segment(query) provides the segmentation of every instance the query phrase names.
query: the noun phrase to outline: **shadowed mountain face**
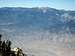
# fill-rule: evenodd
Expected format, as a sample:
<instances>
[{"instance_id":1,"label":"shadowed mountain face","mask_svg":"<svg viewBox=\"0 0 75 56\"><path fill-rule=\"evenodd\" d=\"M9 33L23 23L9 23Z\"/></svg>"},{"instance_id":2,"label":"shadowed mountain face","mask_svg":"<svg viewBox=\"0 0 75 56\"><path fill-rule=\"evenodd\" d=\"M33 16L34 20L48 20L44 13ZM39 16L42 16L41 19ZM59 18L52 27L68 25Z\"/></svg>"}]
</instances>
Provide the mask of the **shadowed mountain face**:
<instances>
[{"instance_id":1,"label":"shadowed mountain face","mask_svg":"<svg viewBox=\"0 0 75 56\"><path fill-rule=\"evenodd\" d=\"M7 28L12 29L14 29L19 31L32 29L33 30L41 30L39 29L47 30L53 32L58 32L67 30L68 27L69 31L69 32L74 33L75 33L75 25L74 27L75 23L75 11L70 11L58 10L51 8L10 8L4 7L6 8L0 8L0 28L4 29L3 28L9 29Z\"/></svg>"},{"instance_id":2,"label":"shadowed mountain face","mask_svg":"<svg viewBox=\"0 0 75 56\"><path fill-rule=\"evenodd\" d=\"M4 8L0 8L0 32L6 35L10 34L9 35L9 36L14 35L15 36L16 35L20 35L21 34L23 36L22 34L30 33L35 32L33 33L37 32L36 35L40 32L44 33L45 35L47 31L49 34L47 35L50 35L50 33L55 33L60 34L62 31L62 34L66 34L64 33L69 34L75 34L75 11L71 11L59 10L51 8L45 7L37 8L39 7L35 8L18 8L10 7L12 8L5 7ZM34 33L33 35L35 35Z\"/></svg>"},{"instance_id":3,"label":"shadowed mountain face","mask_svg":"<svg viewBox=\"0 0 75 56\"><path fill-rule=\"evenodd\" d=\"M26 51L30 53L30 51L30 50L31 50L32 50L31 53L33 52L34 53L39 53L41 54L36 55L37 56L51 56L49 55L57 56L61 56L62 53L63 53L65 49L64 48L64 47L67 48L75 48L75 34L74 36L75 32L75 11L71 11L59 10L51 8L45 8L47 7L43 8L44 7L40 8L18 8L10 7L12 8L4 7L5 8L0 8L0 33L3 34L3 38L5 39L9 39L13 41L14 44L13 45L18 47L19 46L25 49L26 48L28 51ZM39 52L38 52L39 50L43 52L42 53L46 53L44 54L42 54ZM61 55L59 52L62 50L60 49L64 50L61 52ZM48 52L48 48L51 47L51 48ZM63 47L62 49L62 47L60 48L59 46L64 46ZM54 46L58 46L58 47L57 48ZM28 47L32 49L30 49L27 49L28 48ZM53 52L55 53L57 53L56 54L53 54ZM42 45L46 45L46 46L42 46ZM67 55L69 54L65 54L63 55ZM52 45L53 47L49 46ZM48 47L46 49L45 48L45 47ZM57 44L57 45L55 44L56 42ZM51 50L52 48L52 51L49 51ZM55 43L53 44L50 43ZM57 54L58 54L59 55L55 55ZM40 46L40 50L39 48ZM66 51L68 51L67 49ZM59 45L58 44L59 42ZM37 48L39 49L36 49ZM41 49L42 48L44 49ZM55 51L56 49L56 52ZM57 52L58 50L58 53Z\"/></svg>"}]
</instances>

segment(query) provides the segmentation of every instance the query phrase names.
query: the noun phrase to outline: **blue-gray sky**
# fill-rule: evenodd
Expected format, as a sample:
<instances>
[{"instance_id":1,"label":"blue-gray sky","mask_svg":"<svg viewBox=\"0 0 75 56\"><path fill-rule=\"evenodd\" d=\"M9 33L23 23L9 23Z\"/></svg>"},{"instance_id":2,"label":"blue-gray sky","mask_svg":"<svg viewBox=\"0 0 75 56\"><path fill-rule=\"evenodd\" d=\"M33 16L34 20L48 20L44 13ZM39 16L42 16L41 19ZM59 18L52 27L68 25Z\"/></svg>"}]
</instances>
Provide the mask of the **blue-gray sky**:
<instances>
[{"instance_id":1,"label":"blue-gray sky","mask_svg":"<svg viewBox=\"0 0 75 56\"><path fill-rule=\"evenodd\" d=\"M0 7L49 7L58 9L62 9L71 10L75 10L75 0L0 0Z\"/></svg>"}]
</instances>

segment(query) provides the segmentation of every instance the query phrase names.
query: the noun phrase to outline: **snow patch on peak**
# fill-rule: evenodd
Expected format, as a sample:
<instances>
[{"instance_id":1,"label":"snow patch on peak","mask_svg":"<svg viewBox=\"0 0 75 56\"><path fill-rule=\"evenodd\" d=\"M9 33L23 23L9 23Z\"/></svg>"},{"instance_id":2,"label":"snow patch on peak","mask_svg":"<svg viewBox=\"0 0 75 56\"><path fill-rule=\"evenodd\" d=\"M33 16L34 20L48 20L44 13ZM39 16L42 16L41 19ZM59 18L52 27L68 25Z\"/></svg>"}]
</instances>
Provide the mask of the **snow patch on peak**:
<instances>
[{"instance_id":1,"label":"snow patch on peak","mask_svg":"<svg viewBox=\"0 0 75 56\"><path fill-rule=\"evenodd\" d=\"M47 12L49 8L47 7L39 7L40 11L41 9L43 13L46 13Z\"/></svg>"}]
</instances>

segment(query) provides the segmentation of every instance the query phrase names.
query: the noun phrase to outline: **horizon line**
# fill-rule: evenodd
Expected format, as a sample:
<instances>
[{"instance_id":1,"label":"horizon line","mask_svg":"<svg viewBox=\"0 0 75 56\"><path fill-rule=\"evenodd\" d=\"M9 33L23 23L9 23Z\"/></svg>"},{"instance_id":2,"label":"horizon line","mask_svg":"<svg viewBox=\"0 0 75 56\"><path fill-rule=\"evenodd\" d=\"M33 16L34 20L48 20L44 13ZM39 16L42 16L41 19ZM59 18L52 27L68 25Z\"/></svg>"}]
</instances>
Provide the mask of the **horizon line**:
<instances>
[{"instance_id":1,"label":"horizon line","mask_svg":"<svg viewBox=\"0 0 75 56\"><path fill-rule=\"evenodd\" d=\"M1 8L50 8L58 10L70 11L75 11L75 10L69 9L60 9L52 7L47 7L49 6L45 7L47 6L43 7L45 6L38 7L40 6L34 7L30 7L18 6L3 6L5 7L0 7Z\"/></svg>"}]
</instances>

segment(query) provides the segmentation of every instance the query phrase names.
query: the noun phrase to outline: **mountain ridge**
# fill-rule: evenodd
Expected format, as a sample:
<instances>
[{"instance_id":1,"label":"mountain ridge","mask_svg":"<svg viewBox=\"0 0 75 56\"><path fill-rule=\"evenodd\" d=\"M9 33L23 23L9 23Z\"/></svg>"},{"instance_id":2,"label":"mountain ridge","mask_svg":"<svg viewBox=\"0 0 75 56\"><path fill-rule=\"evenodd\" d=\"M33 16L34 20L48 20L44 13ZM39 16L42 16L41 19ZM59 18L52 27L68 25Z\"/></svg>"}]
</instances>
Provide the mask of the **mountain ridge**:
<instances>
[{"instance_id":1,"label":"mountain ridge","mask_svg":"<svg viewBox=\"0 0 75 56\"><path fill-rule=\"evenodd\" d=\"M49 8L45 9L47 8L10 8L6 7L8 8L4 7L6 8L0 8L0 33L7 35L11 37L14 35L14 36L18 35L22 35L21 36L24 34L28 34L27 35L29 38L28 33L30 35L34 37L32 38L40 38L38 37L40 34L44 34L42 35L46 34L46 36L50 37L50 33L51 34L55 33L53 34L57 35L55 34L59 35L60 33L61 37L60 37L61 39L62 35L67 34L71 35L69 34L75 34L75 12L73 11L58 10L57 9ZM34 34L36 37L33 36ZM23 36L24 37L26 35ZM71 36L70 37L71 39Z\"/></svg>"}]
</instances>

